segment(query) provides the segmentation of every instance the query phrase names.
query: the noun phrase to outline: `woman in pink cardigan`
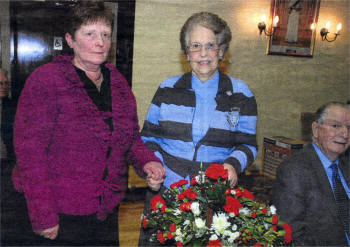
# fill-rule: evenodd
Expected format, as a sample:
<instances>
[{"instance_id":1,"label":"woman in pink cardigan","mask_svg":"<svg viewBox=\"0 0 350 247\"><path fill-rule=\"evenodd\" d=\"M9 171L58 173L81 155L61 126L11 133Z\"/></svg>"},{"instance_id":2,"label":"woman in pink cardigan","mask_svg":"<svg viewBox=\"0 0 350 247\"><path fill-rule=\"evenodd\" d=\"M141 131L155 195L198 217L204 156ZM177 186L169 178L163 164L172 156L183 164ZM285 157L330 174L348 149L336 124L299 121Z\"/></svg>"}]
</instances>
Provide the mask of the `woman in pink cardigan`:
<instances>
[{"instance_id":1,"label":"woman in pink cardigan","mask_svg":"<svg viewBox=\"0 0 350 247\"><path fill-rule=\"evenodd\" d=\"M74 56L58 56L51 62L36 69L27 80L19 101L15 122L15 148L18 164L18 168L14 174L14 180L16 187L24 192L33 229L36 234L31 245L119 245L117 227L117 210L127 188L127 178L128 164L132 164L140 176L146 177L152 189L157 190L165 174L165 170L154 155L145 146L140 138L135 99L126 80L113 65L105 62L110 51L113 14L100 3L83 1L73 9L69 29L65 37L68 44L74 51Z\"/></svg>"}]
</instances>

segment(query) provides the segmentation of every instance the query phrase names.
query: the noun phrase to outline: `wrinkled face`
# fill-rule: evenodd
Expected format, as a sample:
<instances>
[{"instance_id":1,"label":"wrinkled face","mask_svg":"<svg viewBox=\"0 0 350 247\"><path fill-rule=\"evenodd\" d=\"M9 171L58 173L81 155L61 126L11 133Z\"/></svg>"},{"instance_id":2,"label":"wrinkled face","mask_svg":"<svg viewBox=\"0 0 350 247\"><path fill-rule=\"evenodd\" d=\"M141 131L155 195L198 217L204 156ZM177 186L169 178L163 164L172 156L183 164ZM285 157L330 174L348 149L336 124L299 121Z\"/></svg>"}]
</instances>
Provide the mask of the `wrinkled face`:
<instances>
[{"instance_id":1,"label":"wrinkled face","mask_svg":"<svg viewBox=\"0 0 350 247\"><path fill-rule=\"evenodd\" d=\"M200 80L204 82L214 76L218 68L219 60L219 56L223 56L223 51L217 48L217 39L215 35L211 30L201 26L194 28L189 35L189 44L190 48L188 52L190 64L192 71ZM191 52L191 47L199 47L201 48Z\"/></svg>"},{"instance_id":2,"label":"wrinkled face","mask_svg":"<svg viewBox=\"0 0 350 247\"><path fill-rule=\"evenodd\" d=\"M74 39L71 35L67 33L65 37L69 46L74 50L74 60L75 64L79 67L94 66L98 66L102 63L105 62L108 56L111 44L111 36L112 32L111 27L102 21L97 21L99 22L90 23L83 25L75 32Z\"/></svg>"},{"instance_id":3,"label":"wrinkled face","mask_svg":"<svg viewBox=\"0 0 350 247\"><path fill-rule=\"evenodd\" d=\"M342 108L338 106L330 106L326 112L325 122L321 126L319 123L315 122L312 124L313 136L314 141L317 145L328 158L333 161L337 159L339 155L345 152L350 145L350 111L346 109Z\"/></svg>"}]
</instances>

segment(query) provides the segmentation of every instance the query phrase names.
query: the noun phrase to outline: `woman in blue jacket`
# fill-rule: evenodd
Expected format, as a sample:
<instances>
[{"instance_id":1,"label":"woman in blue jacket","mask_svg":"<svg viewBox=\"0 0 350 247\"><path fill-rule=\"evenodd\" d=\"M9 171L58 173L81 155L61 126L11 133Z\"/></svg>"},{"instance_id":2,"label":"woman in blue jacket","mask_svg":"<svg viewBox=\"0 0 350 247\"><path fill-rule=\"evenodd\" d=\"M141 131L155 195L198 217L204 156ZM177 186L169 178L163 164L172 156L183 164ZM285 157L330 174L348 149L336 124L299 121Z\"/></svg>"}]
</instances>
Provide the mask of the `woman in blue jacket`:
<instances>
[{"instance_id":1,"label":"woman in blue jacket","mask_svg":"<svg viewBox=\"0 0 350 247\"><path fill-rule=\"evenodd\" d=\"M256 101L253 94L244 81L230 77L219 70L219 63L228 49L231 38L231 32L226 22L215 14L206 12L201 12L193 15L188 19L182 28L180 35L180 41L182 49L187 57L191 68L190 72L166 79L159 87L151 103L141 134L143 140L148 148L154 151L155 155L162 161L167 173L161 191L180 179L189 179L198 173L201 162L205 170L211 162L220 163L228 170L228 177L232 186L237 184L239 174L256 159L257 152L256 133L257 111ZM141 232L139 245L144 246L148 244L148 233ZM146 202L146 212L149 206L149 200L155 195L148 191Z\"/></svg>"}]
</instances>

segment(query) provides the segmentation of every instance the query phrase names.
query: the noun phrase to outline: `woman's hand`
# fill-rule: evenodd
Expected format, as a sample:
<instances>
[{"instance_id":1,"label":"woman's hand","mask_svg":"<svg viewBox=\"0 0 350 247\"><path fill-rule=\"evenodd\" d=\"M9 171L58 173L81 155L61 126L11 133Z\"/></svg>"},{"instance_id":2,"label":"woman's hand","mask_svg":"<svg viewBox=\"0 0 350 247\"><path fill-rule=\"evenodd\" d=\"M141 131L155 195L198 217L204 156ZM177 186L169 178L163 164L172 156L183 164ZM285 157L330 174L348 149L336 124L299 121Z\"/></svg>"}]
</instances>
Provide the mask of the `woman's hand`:
<instances>
[{"instance_id":1,"label":"woman's hand","mask_svg":"<svg viewBox=\"0 0 350 247\"><path fill-rule=\"evenodd\" d=\"M37 232L37 234L38 234L43 237L46 238L53 240L58 236L59 224L57 224L57 225L51 228L48 228L42 231Z\"/></svg>"},{"instance_id":2,"label":"woman's hand","mask_svg":"<svg viewBox=\"0 0 350 247\"><path fill-rule=\"evenodd\" d=\"M227 163L225 163L223 164L224 168L228 171L228 178L230 182L230 186L233 187L238 183L238 177L234 167L231 165Z\"/></svg>"},{"instance_id":3,"label":"woman's hand","mask_svg":"<svg viewBox=\"0 0 350 247\"><path fill-rule=\"evenodd\" d=\"M161 184L164 180L166 174L166 170L162 165L161 163L153 161L147 163L146 164L143 169L144 171L147 175L146 181L147 181L149 187L153 190L158 191L160 188Z\"/></svg>"}]
</instances>

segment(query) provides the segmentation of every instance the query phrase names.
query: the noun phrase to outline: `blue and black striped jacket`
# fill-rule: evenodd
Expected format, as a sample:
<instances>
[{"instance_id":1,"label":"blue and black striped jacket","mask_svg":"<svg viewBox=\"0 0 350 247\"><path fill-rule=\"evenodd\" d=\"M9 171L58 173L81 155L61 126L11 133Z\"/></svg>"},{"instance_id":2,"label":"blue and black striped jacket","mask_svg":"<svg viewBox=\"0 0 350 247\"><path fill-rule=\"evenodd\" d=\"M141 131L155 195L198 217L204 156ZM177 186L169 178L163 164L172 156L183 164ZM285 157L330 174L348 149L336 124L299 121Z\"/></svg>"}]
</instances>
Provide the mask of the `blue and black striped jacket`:
<instances>
[{"instance_id":1,"label":"blue and black striped jacket","mask_svg":"<svg viewBox=\"0 0 350 247\"><path fill-rule=\"evenodd\" d=\"M164 183L166 187L180 179L188 179L199 172L201 162L205 170L211 162L232 164L238 174L255 160L257 153L256 133L257 113L257 106L254 96L246 84L241 80L235 79L219 72L218 90L214 101L216 105L212 107L213 111L211 117L209 128L203 138L197 142L193 142L192 131L192 126L196 108L196 95L192 87L192 72L169 78L160 85L151 103L141 134L144 142L162 161L167 170L167 177ZM230 112L233 107L239 107L239 118L237 126L230 124Z\"/></svg>"}]
</instances>

